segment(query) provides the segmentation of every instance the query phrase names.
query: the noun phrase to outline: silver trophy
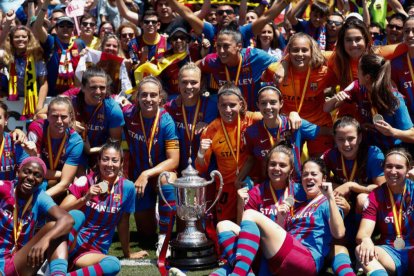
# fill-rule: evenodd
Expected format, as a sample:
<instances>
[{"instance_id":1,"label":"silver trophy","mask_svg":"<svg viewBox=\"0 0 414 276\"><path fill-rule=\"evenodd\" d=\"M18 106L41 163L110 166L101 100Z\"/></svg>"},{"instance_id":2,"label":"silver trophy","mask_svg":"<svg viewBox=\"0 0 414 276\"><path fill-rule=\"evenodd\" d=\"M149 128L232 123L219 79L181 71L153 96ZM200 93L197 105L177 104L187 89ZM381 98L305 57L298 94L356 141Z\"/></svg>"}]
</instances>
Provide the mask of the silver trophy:
<instances>
[{"instance_id":1,"label":"silver trophy","mask_svg":"<svg viewBox=\"0 0 414 276\"><path fill-rule=\"evenodd\" d=\"M217 258L214 249L214 243L206 238L204 230L200 231L197 226L197 222L205 216L214 206L221 196L223 185L223 179L221 174L216 169L210 173L211 180L208 181L198 176L198 171L193 168L191 164L191 160L189 160L189 164L187 168L182 171L182 177L178 178L172 185L176 188L176 198L177 216L186 223L183 231L179 232L176 239L170 242L171 250L171 255L168 259L170 266L178 267L188 269L203 269L217 265ZM206 193L206 186L214 182L214 176L218 176L220 180L220 186L216 198L207 210ZM158 184L160 194L165 203L172 209L166 200L161 189L161 180L164 176L169 184L169 172L164 172L159 175Z\"/></svg>"}]
</instances>

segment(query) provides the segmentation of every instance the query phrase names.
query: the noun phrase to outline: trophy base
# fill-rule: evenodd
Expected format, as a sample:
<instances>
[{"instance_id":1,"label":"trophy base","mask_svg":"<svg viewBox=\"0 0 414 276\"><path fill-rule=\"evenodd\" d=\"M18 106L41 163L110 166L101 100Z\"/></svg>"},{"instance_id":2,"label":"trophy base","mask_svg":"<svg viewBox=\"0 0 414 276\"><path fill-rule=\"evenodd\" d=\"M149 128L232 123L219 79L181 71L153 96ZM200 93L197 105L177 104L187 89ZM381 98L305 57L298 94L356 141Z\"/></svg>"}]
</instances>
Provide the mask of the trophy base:
<instances>
[{"instance_id":1,"label":"trophy base","mask_svg":"<svg viewBox=\"0 0 414 276\"><path fill-rule=\"evenodd\" d=\"M214 243L210 240L202 244L198 245L194 245L182 244L174 240L170 242L171 251L171 255L168 259L169 266L173 267L177 267L181 269L188 270L200 270L205 269L212 268L217 266L217 257L214 248Z\"/></svg>"}]
</instances>

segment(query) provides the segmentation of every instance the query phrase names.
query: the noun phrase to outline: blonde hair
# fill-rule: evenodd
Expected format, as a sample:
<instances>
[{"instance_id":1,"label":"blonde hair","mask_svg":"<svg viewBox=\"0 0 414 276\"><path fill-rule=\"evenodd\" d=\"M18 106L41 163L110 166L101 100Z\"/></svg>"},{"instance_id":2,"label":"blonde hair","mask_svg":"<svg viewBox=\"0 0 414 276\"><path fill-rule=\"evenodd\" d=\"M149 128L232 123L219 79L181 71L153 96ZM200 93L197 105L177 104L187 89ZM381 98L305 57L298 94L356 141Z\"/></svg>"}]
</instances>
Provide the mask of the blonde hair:
<instances>
[{"instance_id":1,"label":"blonde hair","mask_svg":"<svg viewBox=\"0 0 414 276\"><path fill-rule=\"evenodd\" d=\"M26 31L28 38L28 44L25 52L27 56L33 56L35 61L41 61L43 58L43 50L37 40L34 36L31 30L27 27L23 25L19 25L12 28L9 33L5 42L4 47L5 53L3 58L5 64L15 63L15 57L16 51L12 41L13 41L13 37L16 32L20 30Z\"/></svg>"},{"instance_id":2,"label":"blonde hair","mask_svg":"<svg viewBox=\"0 0 414 276\"><path fill-rule=\"evenodd\" d=\"M301 32L293 35L292 35L286 48L287 48L289 54L294 40L298 39L303 38L307 39L309 43L311 52L311 59L309 65L312 69L318 68L322 66L326 61L326 60L320 49L318 44L317 43L312 37L307 34Z\"/></svg>"}]
</instances>

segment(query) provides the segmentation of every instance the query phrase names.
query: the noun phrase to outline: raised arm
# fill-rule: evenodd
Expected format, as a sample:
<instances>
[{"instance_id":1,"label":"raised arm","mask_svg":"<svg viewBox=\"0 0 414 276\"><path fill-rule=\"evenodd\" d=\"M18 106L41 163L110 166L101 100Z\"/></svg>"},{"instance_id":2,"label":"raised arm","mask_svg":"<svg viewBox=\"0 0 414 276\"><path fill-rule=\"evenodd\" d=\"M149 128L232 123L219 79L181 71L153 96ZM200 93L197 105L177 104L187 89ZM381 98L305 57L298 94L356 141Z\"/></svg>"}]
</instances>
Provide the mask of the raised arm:
<instances>
[{"instance_id":1,"label":"raised arm","mask_svg":"<svg viewBox=\"0 0 414 276\"><path fill-rule=\"evenodd\" d=\"M203 20L209 14L211 7L211 0L205 0L199 11L197 11L194 13L199 19Z\"/></svg>"},{"instance_id":2,"label":"raised arm","mask_svg":"<svg viewBox=\"0 0 414 276\"><path fill-rule=\"evenodd\" d=\"M286 7L290 2L290 0L284 0L280 1L275 1L270 9L267 11L255 21L252 24L252 31L254 35L259 35L266 24L274 20ZM301 0L304 1L308 1L306 0Z\"/></svg>"},{"instance_id":3,"label":"raised arm","mask_svg":"<svg viewBox=\"0 0 414 276\"><path fill-rule=\"evenodd\" d=\"M393 10L395 12L403 14L407 17L408 17L408 15L404 9L401 3L397 0L388 0L387 2Z\"/></svg>"},{"instance_id":4,"label":"raised arm","mask_svg":"<svg viewBox=\"0 0 414 276\"><path fill-rule=\"evenodd\" d=\"M241 26L245 24L246 22L246 16L248 8L247 4L247 0L241 0L239 8L239 15L238 24Z\"/></svg>"},{"instance_id":5,"label":"raised arm","mask_svg":"<svg viewBox=\"0 0 414 276\"><path fill-rule=\"evenodd\" d=\"M191 9L180 3L176 0L168 0L168 2L174 11L175 11L184 19L190 24L196 34L200 35L201 34L203 30L204 22L191 11Z\"/></svg>"},{"instance_id":6,"label":"raised arm","mask_svg":"<svg viewBox=\"0 0 414 276\"><path fill-rule=\"evenodd\" d=\"M48 7L50 3L50 0L44 0L43 4L37 16L36 20L33 25L32 30L34 35L40 42L41 43L45 43L47 39L48 34L46 30L43 27L44 20L47 13Z\"/></svg>"},{"instance_id":7,"label":"raised arm","mask_svg":"<svg viewBox=\"0 0 414 276\"><path fill-rule=\"evenodd\" d=\"M289 10L286 15L287 18L293 26L297 24L298 22L297 13L303 9L305 5L307 5L309 4L309 0L300 0L296 5L296 6Z\"/></svg>"},{"instance_id":8,"label":"raised arm","mask_svg":"<svg viewBox=\"0 0 414 276\"><path fill-rule=\"evenodd\" d=\"M330 231L332 235L335 239L340 239L344 237L345 233L345 227L343 219L341 213L340 213L337 205L336 202L333 190L332 183L328 182L323 182L322 185L321 190L324 195L328 198L330 214L329 223Z\"/></svg>"},{"instance_id":9,"label":"raised arm","mask_svg":"<svg viewBox=\"0 0 414 276\"><path fill-rule=\"evenodd\" d=\"M124 1L125 0L116 0L116 2L119 12L121 16L129 21L130 21L136 25L140 24L139 23L139 14L129 10Z\"/></svg>"}]
</instances>

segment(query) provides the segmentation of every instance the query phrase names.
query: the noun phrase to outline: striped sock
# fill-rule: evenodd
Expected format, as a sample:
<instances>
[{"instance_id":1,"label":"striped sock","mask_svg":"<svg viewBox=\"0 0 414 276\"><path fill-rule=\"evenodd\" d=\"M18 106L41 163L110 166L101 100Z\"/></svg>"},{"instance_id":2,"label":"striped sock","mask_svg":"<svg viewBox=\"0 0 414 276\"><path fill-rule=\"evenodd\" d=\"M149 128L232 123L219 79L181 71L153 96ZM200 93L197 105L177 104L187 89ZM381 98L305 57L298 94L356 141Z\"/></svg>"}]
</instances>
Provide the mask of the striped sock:
<instances>
[{"instance_id":1,"label":"striped sock","mask_svg":"<svg viewBox=\"0 0 414 276\"><path fill-rule=\"evenodd\" d=\"M65 276L67 272L68 268L68 261L64 259L58 259L60 258L50 261L49 265L50 273L51 276Z\"/></svg>"},{"instance_id":2,"label":"striped sock","mask_svg":"<svg viewBox=\"0 0 414 276\"><path fill-rule=\"evenodd\" d=\"M381 269L377 269L379 270L370 271L372 272L367 273L367 276L386 276L389 274L385 271L387 270Z\"/></svg>"},{"instance_id":3,"label":"striped sock","mask_svg":"<svg viewBox=\"0 0 414 276\"><path fill-rule=\"evenodd\" d=\"M236 244L238 237L233 231L223 231L218 234L218 239L219 243L223 250L223 254L225 258L229 261L231 260L234 253L236 248Z\"/></svg>"},{"instance_id":4,"label":"striped sock","mask_svg":"<svg viewBox=\"0 0 414 276\"><path fill-rule=\"evenodd\" d=\"M168 205L164 202L160 195L159 196L159 207L158 205L159 211L159 234L166 234L168 230L168 226L171 222L174 225L175 220L175 216L170 223L170 215L172 211ZM164 184L166 185L162 185L162 191L165 198L174 211L176 210L176 199L175 190L174 186L173 186L169 184Z\"/></svg>"},{"instance_id":5,"label":"striped sock","mask_svg":"<svg viewBox=\"0 0 414 276\"><path fill-rule=\"evenodd\" d=\"M245 275L249 273L251 264L253 261L259 247L260 241L260 230L254 222L248 220L244 220L240 225L241 229L237 243L236 257L236 261L232 275Z\"/></svg>"},{"instance_id":6,"label":"striped sock","mask_svg":"<svg viewBox=\"0 0 414 276\"><path fill-rule=\"evenodd\" d=\"M349 255L344 253L340 253L340 254L334 256L334 258L332 264L332 268L335 274L335 275L342 276L352 276L356 275L353 270L351 264L350 256Z\"/></svg>"},{"instance_id":7,"label":"striped sock","mask_svg":"<svg viewBox=\"0 0 414 276\"><path fill-rule=\"evenodd\" d=\"M71 272L66 275L71 276L93 276L104 275L109 276L116 275L120 272L121 268L121 266L120 262L116 257L112 256L106 256L106 257L102 259L99 263L89 266L81 268L75 271Z\"/></svg>"},{"instance_id":8,"label":"striped sock","mask_svg":"<svg viewBox=\"0 0 414 276\"><path fill-rule=\"evenodd\" d=\"M228 262L221 267L210 274L208 275L211 276L226 276L230 274L232 270L232 268Z\"/></svg>"}]
</instances>

